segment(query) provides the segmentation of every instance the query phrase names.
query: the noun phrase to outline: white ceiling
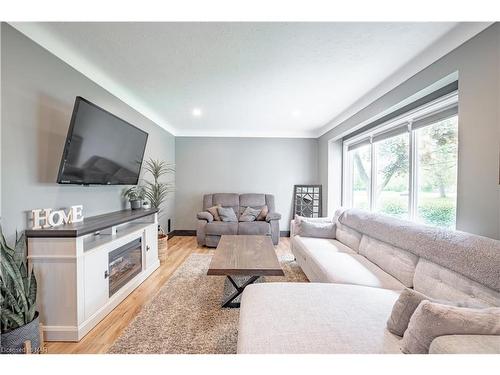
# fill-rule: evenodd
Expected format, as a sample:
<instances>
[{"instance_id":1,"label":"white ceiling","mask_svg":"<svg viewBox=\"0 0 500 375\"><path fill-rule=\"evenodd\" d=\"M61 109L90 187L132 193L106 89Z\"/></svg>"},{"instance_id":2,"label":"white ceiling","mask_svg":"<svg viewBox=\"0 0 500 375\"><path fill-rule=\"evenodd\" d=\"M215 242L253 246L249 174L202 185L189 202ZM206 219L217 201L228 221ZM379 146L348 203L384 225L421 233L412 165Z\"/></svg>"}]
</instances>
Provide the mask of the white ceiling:
<instances>
[{"instance_id":1,"label":"white ceiling","mask_svg":"<svg viewBox=\"0 0 500 375\"><path fill-rule=\"evenodd\" d=\"M117 23L13 23L15 27L89 77L146 116L177 136L252 136L315 137L324 132L332 121L380 84L438 43L461 28L456 23ZM201 110L201 116L192 116L195 108Z\"/></svg>"}]
</instances>

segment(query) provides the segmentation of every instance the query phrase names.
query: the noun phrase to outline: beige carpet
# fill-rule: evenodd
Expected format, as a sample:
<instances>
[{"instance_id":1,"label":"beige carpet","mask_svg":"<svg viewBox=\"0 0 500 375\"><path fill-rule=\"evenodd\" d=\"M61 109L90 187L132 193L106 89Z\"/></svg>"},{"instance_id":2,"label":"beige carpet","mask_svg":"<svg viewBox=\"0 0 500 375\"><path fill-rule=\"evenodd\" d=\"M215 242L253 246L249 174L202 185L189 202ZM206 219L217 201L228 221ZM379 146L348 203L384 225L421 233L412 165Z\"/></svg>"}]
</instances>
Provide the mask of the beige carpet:
<instances>
[{"instance_id":1,"label":"beige carpet","mask_svg":"<svg viewBox=\"0 0 500 375\"><path fill-rule=\"evenodd\" d=\"M236 352L239 309L220 308L223 291L225 277L205 275L212 255L200 254L192 254L188 258L162 287L157 294L136 317L110 349L108 353L160 353L183 354L230 354ZM263 282L289 281L304 282L308 280L290 254L278 257L285 273L284 277L265 277Z\"/></svg>"}]
</instances>

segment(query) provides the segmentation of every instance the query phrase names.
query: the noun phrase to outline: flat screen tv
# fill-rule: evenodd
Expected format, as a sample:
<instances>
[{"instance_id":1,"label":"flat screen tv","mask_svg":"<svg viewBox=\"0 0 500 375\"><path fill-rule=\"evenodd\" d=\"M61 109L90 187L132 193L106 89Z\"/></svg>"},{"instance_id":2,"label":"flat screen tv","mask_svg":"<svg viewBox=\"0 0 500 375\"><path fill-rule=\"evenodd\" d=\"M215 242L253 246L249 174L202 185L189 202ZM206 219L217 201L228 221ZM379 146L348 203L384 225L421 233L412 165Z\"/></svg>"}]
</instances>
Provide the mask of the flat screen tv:
<instances>
[{"instance_id":1,"label":"flat screen tv","mask_svg":"<svg viewBox=\"0 0 500 375\"><path fill-rule=\"evenodd\" d=\"M137 185L148 136L147 133L81 97L76 97L72 116L60 165L57 182L61 184L104 185Z\"/></svg>"}]
</instances>

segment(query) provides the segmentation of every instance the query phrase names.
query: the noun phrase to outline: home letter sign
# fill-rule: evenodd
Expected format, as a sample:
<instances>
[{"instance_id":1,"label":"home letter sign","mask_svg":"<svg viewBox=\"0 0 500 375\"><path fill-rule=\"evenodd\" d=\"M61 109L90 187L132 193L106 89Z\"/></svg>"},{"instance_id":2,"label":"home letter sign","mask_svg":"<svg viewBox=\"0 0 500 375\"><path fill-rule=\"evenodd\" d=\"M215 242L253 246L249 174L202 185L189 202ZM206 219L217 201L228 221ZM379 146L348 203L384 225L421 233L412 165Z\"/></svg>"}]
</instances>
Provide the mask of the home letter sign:
<instances>
[{"instance_id":1,"label":"home letter sign","mask_svg":"<svg viewBox=\"0 0 500 375\"><path fill-rule=\"evenodd\" d=\"M32 218L33 224L32 229L36 230L38 229L54 227L59 226L64 224L82 222L84 218L83 213L83 205L75 205L70 208L67 213L65 210L53 210L49 208L43 209L38 209L32 210Z\"/></svg>"}]
</instances>

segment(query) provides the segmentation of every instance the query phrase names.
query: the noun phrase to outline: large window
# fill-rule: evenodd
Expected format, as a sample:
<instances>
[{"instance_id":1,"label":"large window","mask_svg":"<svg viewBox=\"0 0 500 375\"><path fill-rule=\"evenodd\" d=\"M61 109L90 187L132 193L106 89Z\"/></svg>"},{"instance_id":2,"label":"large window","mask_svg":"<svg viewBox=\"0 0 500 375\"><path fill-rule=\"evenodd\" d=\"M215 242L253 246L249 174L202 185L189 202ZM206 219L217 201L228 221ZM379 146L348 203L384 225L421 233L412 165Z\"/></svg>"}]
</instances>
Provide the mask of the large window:
<instances>
[{"instance_id":1,"label":"large window","mask_svg":"<svg viewBox=\"0 0 500 375\"><path fill-rule=\"evenodd\" d=\"M416 130L415 135L417 143L417 169L418 173L417 180L417 196L416 203L418 220L428 224L453 228L455 227L456 213L457 169L457 141L458 119L456 116Z\"/></svg>"},{"instance_id":2,"label":"large window","mask_svg":"<svg viewBox=\"0 0 500 375\"><path fill-rule=\"evenodd\" d=\"M455 95L413 112L344 142L344 165L343 204L347 206L374 211L427 224L455 229L456 215L457 168L458 144L458 121Z\"/></svg>"},{"instance_id":3,"label":"large window","mask_svg":"<svg viewBox=\"0 0 500 375\"><path fill-rule=\"evenodd\" d=\"M371 164L371 152L370 145L364 145L352 151L351 155L353 164L352 169L352 184L353 188L352 201L352 206L361 209L369 209L370 196Z\"/></svg>"},{"instance_id":4,"label":"large window","mask_svg":"<svg viewBox=\"0 0 500 375\"><path fill-rule=\"evenodd\" d=\"M376 174L375 179L374 206L374 210L380 212L407 219L409 211L409 138L408 133L399 135L395 136L373 143Z\"/></svg>"}]
</instances>

